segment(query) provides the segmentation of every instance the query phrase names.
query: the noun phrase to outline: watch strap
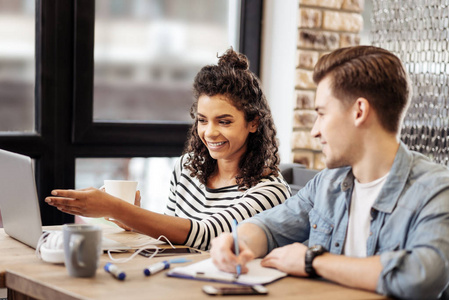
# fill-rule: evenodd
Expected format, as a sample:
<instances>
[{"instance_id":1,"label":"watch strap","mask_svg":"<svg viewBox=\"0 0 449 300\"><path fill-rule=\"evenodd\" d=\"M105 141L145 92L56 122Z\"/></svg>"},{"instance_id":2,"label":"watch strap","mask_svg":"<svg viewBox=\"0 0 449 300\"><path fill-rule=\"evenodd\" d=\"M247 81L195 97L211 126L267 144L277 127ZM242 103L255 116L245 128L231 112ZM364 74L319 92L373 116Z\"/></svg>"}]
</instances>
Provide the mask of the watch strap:
<instances>
[{"instance_id":1,"label":"watch strap","mask_svg":"<svg viewBox=\"0 0 449 300\"><path fill-rule=\"evenodd\" d=\"M313 266L313 261L316 257L321 255L327 252L327 251L323 246L319 245L315 245L310 247L309 247L305 255L305 272L310 276L308 277L314 278L319 277L316 272Z\"/></svg>"}]
</instances>

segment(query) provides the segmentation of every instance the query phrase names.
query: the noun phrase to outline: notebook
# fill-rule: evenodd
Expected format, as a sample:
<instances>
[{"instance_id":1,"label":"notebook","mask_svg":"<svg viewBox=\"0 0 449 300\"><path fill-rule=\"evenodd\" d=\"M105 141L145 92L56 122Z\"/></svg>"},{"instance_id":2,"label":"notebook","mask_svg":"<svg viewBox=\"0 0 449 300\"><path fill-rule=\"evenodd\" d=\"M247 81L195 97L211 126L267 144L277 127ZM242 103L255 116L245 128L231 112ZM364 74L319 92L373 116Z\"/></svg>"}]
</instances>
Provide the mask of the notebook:
<instances>
[{"instance_id":1,"label":"notebook","mask_svg":"<svg viewBox=\"0 0 449 300\"><path fill-rule=\"evenodd\" d=\"M35 178L32 161L30 157L7 151L0 149L0 208L4 230L11 237L35 249L43 232L41 220L39 203L36 190ZM110 239L103 237L103 241L102 246L103 250L113 250L117 251L130 249L130 247Z\"/></svg>"},{"instance_id":2,"label":"notebook","mask_svg":"<svg viewBox=\"0 0 449 300\"><path fill-rule=\"evenodd\" d=\"M260 263L262 259L257 259L250 261L247 265L249 272L241 275L236 279L234 274L221 271L214 265L211 258L186 266L173 268L167 274L167 276L172 277L209 281L247 285L264 285L270 283L286 276L286 273L276 269L263 267Z\"/></svg>"}]
</instances>

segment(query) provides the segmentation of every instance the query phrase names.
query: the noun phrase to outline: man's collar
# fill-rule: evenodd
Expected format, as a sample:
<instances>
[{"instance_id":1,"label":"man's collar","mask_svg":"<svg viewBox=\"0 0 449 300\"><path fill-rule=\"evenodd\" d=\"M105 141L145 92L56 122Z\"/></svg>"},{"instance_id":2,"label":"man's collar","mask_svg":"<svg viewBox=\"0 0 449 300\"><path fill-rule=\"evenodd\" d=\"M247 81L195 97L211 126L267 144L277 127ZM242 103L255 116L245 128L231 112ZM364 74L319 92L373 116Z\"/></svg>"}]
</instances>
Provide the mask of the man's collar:
<instances>
[{"instance_id":1,"label":"man's collar","mask_svg":"<svg viewBox=\"0 0 449 300\"><path fill-rule=\"evenodd\" d=\"M393 164L385 183L378 196L373 206L377 210L387 213L391 213L393 211L407 181L412 165L412 154L402 142L400 142ZM342 191L345 191L352 188L355 179L351 168L341 185Z\"/></svg>"},{"instance_id":2,"label":"man's collar","mask_svg":"<svg viewBox=\"0 0 449 300\"><path fill-rule=\"evenodd\" d=\"M413 158L412 154L401 141L393 163L390 173L373 206L377 210L382 211L386 213L391 213L394 209L401 194L405 186L409 176L412 166L412 162Z\"/></svg>"}]
</instances>

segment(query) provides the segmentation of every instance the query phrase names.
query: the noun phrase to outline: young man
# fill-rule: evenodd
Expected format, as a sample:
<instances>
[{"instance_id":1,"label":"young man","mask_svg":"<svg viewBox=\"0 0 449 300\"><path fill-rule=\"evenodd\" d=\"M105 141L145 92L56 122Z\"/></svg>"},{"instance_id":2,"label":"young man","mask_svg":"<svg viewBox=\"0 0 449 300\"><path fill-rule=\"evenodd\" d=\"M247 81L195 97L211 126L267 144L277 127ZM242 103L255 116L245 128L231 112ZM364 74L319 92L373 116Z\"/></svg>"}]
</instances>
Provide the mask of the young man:
<instances>
[{"instance_id":1,"label":"young man","mask_svg":"<svg viewBox=\"0 0 449 300\"><path fill-rule=\"evenodd\" d=\"M449 279L449 172L446 167L432 163L421 154L409 151L399 140L400 126L410 98L410 88L407 75L399 59L387 50L369 46L360 46L349 48L339 49L321 58L315 67L314 79L317 84L316 103L317 119L312 130L312 135L320 139L328 168L322 171L294 196L281 205L261 213L241 224L238 228L240 254L237 258L232 251L232 234L224 234L213 240L211 252L214 263L222 270L234 272L238 262L244 266L252 258L265 256L262 262L264 266L276 268L295 276L320 276L347 286L369 290L382 294L412 299L446 298ZM303 245L307 240L310 247Z\"/></svg>"}]
</instances>

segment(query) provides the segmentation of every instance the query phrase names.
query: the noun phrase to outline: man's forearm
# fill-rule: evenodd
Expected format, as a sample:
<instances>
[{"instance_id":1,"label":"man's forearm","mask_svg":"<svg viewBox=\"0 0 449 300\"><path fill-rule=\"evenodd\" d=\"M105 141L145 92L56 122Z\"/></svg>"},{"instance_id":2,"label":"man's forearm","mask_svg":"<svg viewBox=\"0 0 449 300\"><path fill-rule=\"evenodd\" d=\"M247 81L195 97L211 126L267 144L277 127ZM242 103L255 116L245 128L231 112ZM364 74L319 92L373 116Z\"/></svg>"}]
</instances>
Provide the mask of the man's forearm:
<instances>
[{"instance_id":1,"label":"man's forearm","mask_svg":"<svg viewBox=\"0 0 449 300\"><path fill-rule=\"evenodd\" d=\"M256 257L262 257L266 255L268 250L267 238L264 231L258 226L254 224L248 223L243 223L238 228L238 232L239 238L246 243L246 244L252 251Z\"/></svg>"},{"instance_id":2,"label":"man's forearm","mask_svg":"<svg viewBox=\"0 0 449 300\"><path fill-rule=\"evenodd\" d=\"M364 258L358 258L348 257L341 255L337 255L326 253L318 257L313 262L313 266L317 273L319 275L327 279L350 287L359 288L372 291L376 291L377 282L382 270L382 265L380 260L380 256L375 256Z\"/></svg>"}]
</instances>

